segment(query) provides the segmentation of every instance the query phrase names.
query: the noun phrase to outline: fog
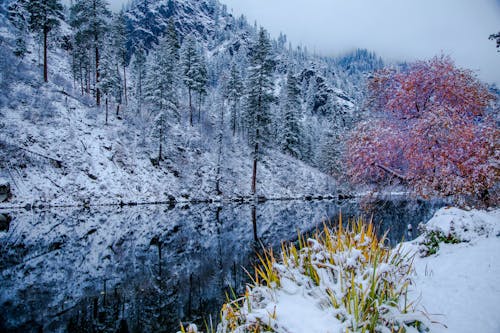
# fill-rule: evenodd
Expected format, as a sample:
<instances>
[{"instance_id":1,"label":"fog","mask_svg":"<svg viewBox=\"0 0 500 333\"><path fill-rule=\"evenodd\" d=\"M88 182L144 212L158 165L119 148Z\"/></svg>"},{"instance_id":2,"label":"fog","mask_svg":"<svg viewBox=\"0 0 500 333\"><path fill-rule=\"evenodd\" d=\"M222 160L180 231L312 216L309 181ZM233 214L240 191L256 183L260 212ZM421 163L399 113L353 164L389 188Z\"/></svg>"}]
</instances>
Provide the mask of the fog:
<instances>
[{"instance_id":1,"label":"fog","mask_svg":"<svg viewBox=\"0 0 500 333\"><path fill-rule=\"evenodd\" d=\"M410 61L418 59L426 59L443 53L451 56L459 66L474 70L483 81L500 84L500 52L496 52L494 41L488 40L488 35L500 31L500 0L304 0L222 0L235 15L243 14L253 23L254 21L268 29L274 37L283 32L293 44L307 46L310 51L326 55L339 55L357 48L364 48L375 51L387 61ZM114 10L118 10L126 0L113 0L109 3Z\"/></svg>"},{"instance_id":2,"label":"fog","mask_svg":"<svg viewBox=\"0 0 500 333\"><path fill-rule=\"evenodd\" d=\"M308 0L222 0L235 15L245 14L249 20L265 27L275 36L283 31L294 45L301 44L308 47L311 51L327 55L338 55L357 48L365 48L375 51L387 61L411 61L417 59L426 59L442 53L450 55L460 66L475 70L484 81L500 83L500 53L496 51L494 42L487 39L490 34L500 31L500 1L488 0Z\"/></svg>"}]
</instances>

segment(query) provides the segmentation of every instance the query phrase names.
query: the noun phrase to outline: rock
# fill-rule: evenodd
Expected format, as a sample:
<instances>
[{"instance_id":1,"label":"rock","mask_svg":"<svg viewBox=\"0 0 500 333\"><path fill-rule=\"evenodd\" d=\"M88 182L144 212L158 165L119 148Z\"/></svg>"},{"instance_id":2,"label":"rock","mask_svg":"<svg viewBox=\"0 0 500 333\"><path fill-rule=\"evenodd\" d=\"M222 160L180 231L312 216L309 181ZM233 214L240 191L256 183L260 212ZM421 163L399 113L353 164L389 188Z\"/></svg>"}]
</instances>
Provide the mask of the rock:
<instances>
[{"instance_id":1,"label":"rock","mask_svg":"<svg viewBox=\"0 0 500 333\"><path fill-rule=\"evenodd\" d=\"M3 202L7 200L11 197L12 193L11 192L10 183L6 180L2 178L0 178L0 202Z\"/></svg>"},{"instance_id":2,"label":"rock","mask_svg":"<svg viewBox=\"0 0 500 333\"><path fill-rule=\"evenodd\" d=\"M0 214L0 232L7 232L9 231L10 223L12 219L9 214Z\"/></svg>"}]
</instances>

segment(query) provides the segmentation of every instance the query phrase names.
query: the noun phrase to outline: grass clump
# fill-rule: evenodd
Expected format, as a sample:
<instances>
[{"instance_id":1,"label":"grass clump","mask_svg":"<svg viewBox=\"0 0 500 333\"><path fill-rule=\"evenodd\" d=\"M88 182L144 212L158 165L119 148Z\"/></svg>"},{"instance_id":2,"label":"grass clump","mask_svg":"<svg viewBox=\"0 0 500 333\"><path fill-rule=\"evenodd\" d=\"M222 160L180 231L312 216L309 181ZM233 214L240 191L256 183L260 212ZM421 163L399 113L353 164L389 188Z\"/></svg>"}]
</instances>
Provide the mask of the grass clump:
<instances>
[{"instance_id":1,"label":"grass clump","mask_svg":"<svg viewBox=\"0 0 500 333\"><path fill-rule=\"evenodd\" d=\"M331 331L348 332L425 332L428 325L426 317L415 311L414 304L407 299L407 293L412 267L412 258L402 253L401 248L391 249L385 245L385 237L377 238L372 223L365 224L362 219L351 221L344 228L341 219L334 231L326 226L310 237L300 236L296 244L282 244L281 255L278 260L270 249L259 257L260 263L255 269L252 284L248 286L244 296L226 302L221 311L221 323L217 328L217 333L242 332L287 332L294 331L294 327L286 327L287 323L282 321L276 310L284 305L279 303L281 296L291 291L312 300L317 311L323 311L332 317Z\"/></svg>"},{"instance_id":2,"label":"grass clump","mask_svg":"<svg viewBox=\"0 0 500 333\"><path fill-rule=\"evenodd\" d=\"M463 242L455 235L450 233L446 235L445 233L439 230L431 230L425 232L423 239L420 243L419 251L421 256L424 257L432 255L438 252L440 243L451 244L457 244Z\"/></svg>"}]
</instances>

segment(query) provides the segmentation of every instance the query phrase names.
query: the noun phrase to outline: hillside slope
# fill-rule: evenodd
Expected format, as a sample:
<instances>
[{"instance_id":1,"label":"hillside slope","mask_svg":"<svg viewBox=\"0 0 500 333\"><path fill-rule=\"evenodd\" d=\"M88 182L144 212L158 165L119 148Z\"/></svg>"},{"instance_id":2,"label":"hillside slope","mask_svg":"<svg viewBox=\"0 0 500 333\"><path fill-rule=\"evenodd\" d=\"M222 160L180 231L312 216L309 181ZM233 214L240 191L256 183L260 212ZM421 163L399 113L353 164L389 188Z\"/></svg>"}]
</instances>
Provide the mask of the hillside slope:
<instances>
[{"instance_id":1,"label":"hillside slope","mask_svg":"<svg viewBox=\"0 0 500 333\"><path fill-rule=\"evenodd\" d=\"M198 106L200 115L193 126L188 125L188 111L187 90L179 79L178 87L180 122L168 120L163 160L158 162L158 140L154 133L156 110L149 104L139 113L132 62L122 74L127 73L129 105L121 105L120 114L115 114L116 104L110 97L108 125L104 106L96 107L92 96L96 77L88 71L88 94L82 95L80 85L74 78L71 49L63 47L74 33L65 21L50 37L49 60L49 83L41 83L40 47L33 35L25 36L28 52L23 59L14 56L16 30L7 19L7 5L11 0L0 5L0 87L2 91L0 98L0 178L6 179L12 190L11 198L3 206L32 204L43 205L65 205L158 202L177 200L204 200L250 196L252 161L245 131L231 133L229 121L230 113L224 99L224 79L233 64L244 80L248 75L249 59L258 28L249 24L244 17L235 18L216 0L193 1L189 0L133 1L125 13L127 28L127 50L132 61L138 44L144 44L148 54L147 65L154 61L152 55L169 21L173 20L181 42L188 33L194 36L206 60L208 76L206 96ZM337 195L336 179L326 175L341 169L342 140L358 118L358 105L363 96L363 80L369 70L381 65L372 54L361 53L338 60L311 55L302 47L293 48L283 35L271 42L275 68L273 74L276 101L270 107L273 134L259 164L257 178L257 194L268 198L299 197L306 195ZM300 160L284 154L280 134L284 117L283 102L287 72L294 72L300 87L298 118L300 127ZM243 123L245 98L243 93L238 113Z\"/></svg>"},{"instance_id":2,"label":"hillside slope","mask_svg":"<svg viewBox=\"0 0 500 333\"><path fill-rule=\"evenodd\" d=\"M2 205L21 205L32 203L47 205L104 204L113 203L169 201L173 198L184 199L205 200L216 196L218 149L215 139L217 131L202 131L196 127L191 128L185 123L173 128L170 134L173 143L168 145L165 160L154 166L155 146L146 144L142 131L127 116L133 109L125 109L118 117L110 110L109 124L105 125L105 107L94 107L91 100L72 88L71 74L67 56L61 49L50 53L50 84L41 84L35 70L28 66L37 62L36 53L32 52L23 61L10 57L24 69L17 71L9 85L9 93L3 96L6 101L1 106L0 157L1 161L0 175L10 182L13 196L8 203ZM295 197L310 193L327 195L335 190L335 183L333 179L295 159L271 150L266 152L258 172L258 193L270 197ZM229 137L224 140L222 152L220 178L222 197L230 197L250 195L251 158L250 152L243 139ZM14 40L5 26L1 33L3 53L8 54Z\"/></svg>"}]
</instances>

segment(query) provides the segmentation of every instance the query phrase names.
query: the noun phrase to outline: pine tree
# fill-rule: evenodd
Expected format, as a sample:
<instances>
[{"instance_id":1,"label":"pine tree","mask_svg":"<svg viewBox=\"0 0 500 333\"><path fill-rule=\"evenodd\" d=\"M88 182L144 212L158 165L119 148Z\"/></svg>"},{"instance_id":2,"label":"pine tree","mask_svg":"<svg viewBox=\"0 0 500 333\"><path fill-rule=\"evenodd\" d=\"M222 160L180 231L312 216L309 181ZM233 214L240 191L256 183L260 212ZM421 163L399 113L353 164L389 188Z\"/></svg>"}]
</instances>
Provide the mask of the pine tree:
<instances>
[{"instance_id":1,"label":"pine tree","mask_svg":"<svg viewBox=\"0 0 500 333\"><path fill-rule=\"evenodd\" d=\"M238 111L240 102L244 91L244 88L241 76L235 64L233 62L230 72L228 81L226 86L226 90L225 94L227 98L229 103L231 128L233 136L235 136L239 119Z\"/></svg>"},{"instance_id":2,"label":"pine tree","mask_svg":"<svg viewBox=\"0 0 500 333\"><path fill-rule=\"evenodd\" d=\"M119 111L119 107L122 102L122 93L121 89L122 81L118 64L116 50L112 48L112 43L105 43L110 46L103 49L101 63L101 79L99 83L98 82L98 87L102 92L105 97L106 117L106 125L108 122L108 100L110 96L117 102L117 116Z\"/></svg>"},{"instance_id":3,"label":"pine tree","mask_svg":"<svg viewBox=\"0 0 500 333\"><path fill-rule=\"evenodd\" d=\"M35 33L41 33L43 37L43 77L45 82L48 82L48 36L51 31L59 26L60 22L63 18L63 7L59 0L36 0L24 1L25 0L13 3L10 12L13 13L16 8L20 11L16 13L13 18L18 25L18 28L25 29L22 26L27 18L29 30ZM18 54L24 54L25 43L24 40L18 40Z\"/></svg>"},{"instance_id":4,"label":"pine tree","mask_svg":"<svg viewBox=\"0 0 500 333\"><path fill-rule=\"evenodd\" d=\"M193 114L192 97L192 93L196 85L196 75L197 77L196 69L199 58L197 53L197 49L196 42L193 35L189 34L185 39L181 49L181 58L182 78L185 85L188 91L189 113L189 121L191 126L193 126Z\"/></svg>"},{"instance_id":5,"label":"pine tree","mask_svg":"<svg viewBox=\"0 0 500 333\"><path fill-rule=\"evenodd\" d=\"M208 72L205 56L201 50L198 50L198 61L194 69L195 74L194 79L195 83L194 90L198 95L198 121L201 122L201 108L203 97L207 95Z\"/></svg>"},{"instance_id":6,"label":"pine tree","mask_svg":"<svg viewBox=\"0 0 500 333\"><path fill-rule=\"evenodd\" d=\"M167 29L165 34L165 38L169 47L172 58L175 59L176 63L178 62L180 57L179 52L180 47L178 34L175 25L175 23L172 17L171 17L168 22Z\"/></svg>"},{"instance_id":7,"label":"pine tree","mask_svg":"<svg viewBox=\"0 0 500 333\"><path fill-rule=\"evenodd\" d=\"M141 42L141 44L137 46L133 59L132 64L132 73L135 84L134 89L135 98L137 103L137 112L140 113L142 108L143 100L144 95L143 90L144 81L146 77L146 56L145 52L144 47Z\"/></svg>"},{"instance_id":8,"label":"pine tree","mask_svg":"<svg viewBox=\"0 0 500 333\"><path fill-rule=\"evenodd\" d=\"M109 29L108 24L108 18L112 15L108 9L108 3L104 0L77 0L71 8L71 24L74 30L76 45L84 49L79 51L83 55L87 49L92 49L94 53L95 91L96 104L100 106L101 94L99 86L100 76L100 65L101 51L103 47L104 37Z\"/></svg>"},{"instance_id":9,"label":"pine tree","mask_svg":"<svg viewBox=\"0 0 500 333\"><path fill-rule=\"evenodd\" d=\"M127 62L127 38L126 19L123 9L115 17L112 25L113 37L113 46L115 50L119 66L121 66L122 70L123 78L123 92L126 105L128 103L127 82L126 70Z\"/></svg>"},{"instance_id":10,"label":"pine tree","mask_svg":"<svg viewBox=\"0 0 500 333\"><path fill-rule=\"evenodd\" d=\"M300 96L300 91L297 79L290 70L287 76L285 103L284 103L282 111L283 117L283 128L281 137L282 141L281 143L283 151L294 157L299 158L301 157L301 151L300 147L301 141L301 133L299 115L301 109Z\"/></svg>"},{"instance_id":11,"label":"pine tree","mask_svg":"<svg viewBox=\"0 0 500 333\"><path fill-rule=\"evenodd\" d=\"M17 30L16 45L14 51L14 55L18 57L23 58L27 51L26 40L26 35L29 30L29 14L26 8L27 6L27 0L17 0L10 3L7 9L8 19Z\"/></svg>"},{"instance_id":12,"label":"pine tree","mask_svg":"<svg viewBox=\"0 0 500 333\"><path fill-rule=\"evenodd\" d=\"M188 94L189 110L190 114L189 118L191 127L193 124L193 105L192 96L193 92L197 92L199 100L198 118L200 118L201 101L206 92L206 86L208 79L208 75L206 67L206 62L202 52L199 48L195 40L193 35L188 35L185 39L181 49L181 64L183 81L188 90Z\"/></svg>"},{"instance_id":13,"label":"pine tree","mask_svg":"<svg viewBox=\"0 0 500 333\"><path fill-rule=\"evenodd\" d=\"M153 56L153 60L149 67L144 85L145 89L144 94L146 100L155 108L154 112L155 116L155 127L154 132L159 141L159 146L158 163L163 159L162 151L166 133L167 117L175 119L176 122L180 122L180 115L178 111L178 102L177 89L178 79L177 66L179 59L179 45L173 20L170 20L168 29L164 37L160 39L159 45Z\"/></svg>"},{"instance_id":14,"label":"pine tree","mask_svg":"<svg viewBox=\"0 0 500 333\"><path fill-rule=\"evenodd\" d=\"M270 122L269 108L274 99L273 92L273 82L272 78L274 62L271 56L271 46L268 35L265 29L261 28L258 34L258 38L251 51L251 66L249 70L247 101L246 112L246 119L250 144L254 147L253 154L252 193L256 194L257 164L260 157L260 150L267 141L270 135L269 128Z\"/></svg>"},{"instance_id":15,"label":"pine tree","mask_svg":"<svg viewBox=\"0 0 500 333\"><path fill-rule=\"evenodd\" d=\"M320 170L331 175L339 177L344 173L342 158L344 156L345 144L342 140L343 137L347 137L347 130L346 121L347 117L338 106L333 104L333 102L329 99L327 106L330 112L322 127L324 130L322 135L319 141L317 159L317 164Z\"/></svg>"}]
</instances>

